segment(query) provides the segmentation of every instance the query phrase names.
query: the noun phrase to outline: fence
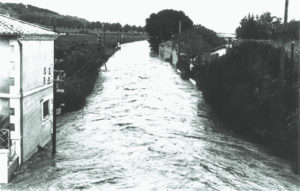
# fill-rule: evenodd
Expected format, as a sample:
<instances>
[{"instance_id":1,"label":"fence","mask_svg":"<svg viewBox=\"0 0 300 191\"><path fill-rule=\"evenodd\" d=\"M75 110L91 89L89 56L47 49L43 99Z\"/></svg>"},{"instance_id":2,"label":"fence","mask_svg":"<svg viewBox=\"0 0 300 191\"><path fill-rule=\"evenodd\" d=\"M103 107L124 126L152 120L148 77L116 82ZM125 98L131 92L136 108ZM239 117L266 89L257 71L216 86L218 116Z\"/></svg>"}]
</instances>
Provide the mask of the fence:
<instances>
[{"instance_id":1,"label":"fence","mask_svg":"<svg viewBox=\"0 0 300 191\"><path fill-rule=\"evenodd\" d=\"M6 129L0 129L0 149L7 149L8 151L8 162L9 162L13 159L16 154L16 141L12 141L10 138L10 130Z\"/></svg>"}]
</instances>

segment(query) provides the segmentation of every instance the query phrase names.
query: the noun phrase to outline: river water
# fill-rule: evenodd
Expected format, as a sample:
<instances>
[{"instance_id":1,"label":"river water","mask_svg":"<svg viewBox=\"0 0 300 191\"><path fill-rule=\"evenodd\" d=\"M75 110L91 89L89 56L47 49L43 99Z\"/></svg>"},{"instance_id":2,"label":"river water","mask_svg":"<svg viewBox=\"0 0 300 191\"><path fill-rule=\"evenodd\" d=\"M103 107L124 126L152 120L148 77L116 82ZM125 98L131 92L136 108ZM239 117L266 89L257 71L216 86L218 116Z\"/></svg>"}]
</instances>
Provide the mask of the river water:
<instances>
[{"instance_id":1,"label":"river water","mask_svg":"<svg viewBox=\"0 0 300 191\"><path fill-rule=\"evenodd\" d=\"M57 153L53 160L50 156L51 146L39 152L19 169L10 184L0 187L5 190L223 190L297 190L300 184L298 175L293 174L287 162L266 153L263 148L242 139L232 133L219 122L210 108L204 101L200 91L189 81L183 81L170 64L162 61L150 53L149 44L145 41L121 45L122 49L106 62L108 70L101 72L95 86L93 93L88 97L86 106L78 111L65 114L58 118Z\"/></svg>"}]
</instances>

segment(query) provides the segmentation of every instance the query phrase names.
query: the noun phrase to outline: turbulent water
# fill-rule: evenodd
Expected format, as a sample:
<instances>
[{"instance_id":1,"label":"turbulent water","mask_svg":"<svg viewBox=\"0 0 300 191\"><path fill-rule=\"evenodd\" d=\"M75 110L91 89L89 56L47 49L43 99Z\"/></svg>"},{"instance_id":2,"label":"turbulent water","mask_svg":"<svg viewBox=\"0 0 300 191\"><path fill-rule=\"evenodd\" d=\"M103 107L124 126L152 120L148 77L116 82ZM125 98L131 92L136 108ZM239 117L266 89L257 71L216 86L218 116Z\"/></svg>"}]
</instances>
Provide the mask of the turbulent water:
<instances>
[{"instance_id":1,"label":"turbulent water","mask_svg":"<svg viewBox=\"0 0 300 191\"><path fill-rule=\"evenodd\" d=\"M216 118L208 105L206 105L200 92L191 82L182 80L171 65L162 61L151 54L148 43L144 41L121 45L122 49L115 54L107 63L108 71L101 71L92 94L88 97L86 106L78 111L62 115L58 120L57 155L51 160L50 153L51 147L39 152L18 171L10 184L0 187L0 189L15 190L179 190L273 190L297 190L299 186L299 177L292 172L287 162L266 153L263 149L236 136L224 127Z\"/></svg>"}]
</instances>

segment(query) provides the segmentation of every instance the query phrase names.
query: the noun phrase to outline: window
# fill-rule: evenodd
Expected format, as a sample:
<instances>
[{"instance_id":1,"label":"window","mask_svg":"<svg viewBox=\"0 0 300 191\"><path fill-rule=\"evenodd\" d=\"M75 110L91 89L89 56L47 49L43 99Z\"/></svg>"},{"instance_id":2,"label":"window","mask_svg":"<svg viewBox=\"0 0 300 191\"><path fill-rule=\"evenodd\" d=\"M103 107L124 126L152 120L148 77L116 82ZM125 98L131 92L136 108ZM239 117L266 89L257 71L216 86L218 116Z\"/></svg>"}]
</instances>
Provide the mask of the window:
<instances>
[{"instance_id":1,"label":"window","mask_svg":"<svg viewBox=\"0 0 300 191\"><path fill-rule=\"evenodd\" d=\"M50 115L49 100L48 100L44 102L43 103L43 117L44 119L48 117Z\"/></svg>"},{"instance_id":2,"label":"window","mask_svg":"<svg viewBox=\"0 0 300 191\"><path fill-rule=\"evenodd\" d=\"M52 102L53 97L52 94L51 94L47 96L42 99L41 98L40 105L40 110L41 108L40 112L41 112L42 125L44 125L44 124L49 122L52 118L52 108L53 100Z\"/></svg>"},{"instance_id":3,"label":"window","mask_svg":"<svg viewBox=\"0 0 300 191\"><path fill-rule=\"evenodd\" d=\"M15 109L14 108L10 108L9 110L9 114L13 116L14 114L15 116Z\"/></svg>"}]
</instances>

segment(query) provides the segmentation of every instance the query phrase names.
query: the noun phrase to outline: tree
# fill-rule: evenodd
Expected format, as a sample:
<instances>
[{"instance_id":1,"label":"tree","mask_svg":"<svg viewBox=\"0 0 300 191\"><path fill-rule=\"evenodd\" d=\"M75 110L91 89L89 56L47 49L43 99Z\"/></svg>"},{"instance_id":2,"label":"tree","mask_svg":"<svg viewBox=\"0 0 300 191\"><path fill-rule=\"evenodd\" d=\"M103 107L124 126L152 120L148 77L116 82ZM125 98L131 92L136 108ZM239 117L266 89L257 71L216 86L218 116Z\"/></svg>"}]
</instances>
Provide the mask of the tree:
<instances>
[{"instance_id":1,"label":"tree","mask_svg":"<svg viewBox=\"0 0 300 191\"><path fill-rule=\"evenodd\" d=\"M291 21L287 23L287 29L286 38L290 40L299 41L299 37L300 21L291 20ZM283 35L284 28L283 24L279 24L276 29L272 35L272 39L280 39Z\"/></svg>"},{"instance_id":2,"label":"tree","mask_svg":"<svg viewBox=\"0 0 300 191\"><path fill-rule=\"evenodd\" d=\"M243 18L240 23L240 25L236 30L236 32L237 38L246 39L273 39L271 40L281 39L283 36L283 25L280 18L271 15L271 13L267 12L259 16L258 15L254 16L249 14L248 16ZM287 25L287 31L286 35L288 39L293 40L299 40L299 26L300 22L299 21L291 20Z\"/></svg>"},{"instance_id":3,"label":"tree","mask_svg":"<svg viewBox=\"0 0 300 191\"><path fill-rule=\"evenodd\" d=\"M150 35L150 45L154 51L158 52L158 46L160 42L170 40L172 36L173 35L178 34L179 28L179 20L180 22L181 20L182 32L190 28L192 28L193 25L193 21L187 16L186 17L185 12L168 9L160 11L156 15L155 13L151 14L149 18L146 19L146 24L145 28L146 32Z\"/></svg>"},{"instance_id":4,"label":"tree","mask_svg":"<svg viewBox=\"0 0 300 191\"><path fill-rule=\"evenodd\" d=\"M214 48L221 45L225 44L225 42L224 38L222 38L218 37L216 32L205 27L201 25L195 25L194 27L197 34L202 36L203 38L211 48Z\"/></svg>"},{"instance_id":5,"label":"tree","mask_svg":"<svg viewBox=\"0 0 300 191\"><path fill-rule=\"evenodd\" d=\"M123 26L123 31L125 32L129 32L131 29L130 25L127 24Z\"/></svg>"},{"instance_id":6,"label":"tree","mask_svg":"<svg viewBox=\"0 0 300 191\"><path fill-rule=\"evenodd\" d=\"M203 37L203 35L196 29L198 28L193 28L181 34L180 39L180 45L182 49L182 51L186 53L189 57L193 58L197 56L200 56L211 47Z\"/></svg>"},{"instance_id":7,"label":"tree","mask_svg":"<svg viewBox=\"0 0 300 191\"><path fill-rule=\"evenodd\" d=\"M265 12L267 13L263 13L260 17L258 15L254 16L249 14L248 16L243 18L240 23L240 25L236 30L236 32L237 38L248 39L271 39L275 29L277 28L280 23L280 19L271 15L269 12Z\"/></svg>"}]
</instances>

